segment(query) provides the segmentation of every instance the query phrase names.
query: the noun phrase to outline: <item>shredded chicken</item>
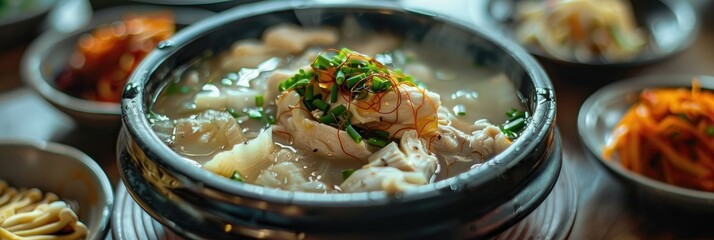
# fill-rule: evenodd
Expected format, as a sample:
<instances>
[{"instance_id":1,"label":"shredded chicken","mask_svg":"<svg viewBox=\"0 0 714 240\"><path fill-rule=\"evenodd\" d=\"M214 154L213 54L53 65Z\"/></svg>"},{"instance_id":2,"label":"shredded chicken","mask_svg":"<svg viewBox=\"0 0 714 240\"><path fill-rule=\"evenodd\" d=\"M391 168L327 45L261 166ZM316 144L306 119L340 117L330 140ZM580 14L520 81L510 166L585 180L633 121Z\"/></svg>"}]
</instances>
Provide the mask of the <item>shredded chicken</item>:
<instances>
[{"instance_id":1,"label":"shredded chicken","mask_svg":"<svg viewBox=\"0 0 714 240\"><path fill-rule=\"evenodd\" d=\"M256 179L255 183L263 186L278 188L285 190L315 192L324 192L327 190L327 186L323 183L318 181L308 181L303 175L302 169L294 162L282 162L270 166L264 170L262 172Z\"/></svg>"},{"instance_id":2,"label":"shredded chicken","mask_svg":"<svg viewBox=\"0 0 714 240\"><path fill-rule=\"evenodd\" d=\"M259 134L255 139L250 140L234 145L231 150L222 152L216 155L209 161L204 164L203 168L225 177L230 177L234 171L238 171L242 176L250 176L256 173L267 164L267 159L273 151L274 147L272 136L272 130L268 129Z\"/></svg>"},{"instance_id":3,"label":"shredded chicken","mask_svg":"<svg viewBox=\"0 0 714 240\"><path fill-rule=\"evenodd\" d=\"M299 95L293 91L287 92L280 96L276 102L278 109L280 127L275 128L277 130L290 133L294 144L301 149L317 149L316 153L318 156L333 159L354 159L365 160L371 153L367 148L364 142L356 143L345 131L339 130L331 126L320 123L314 120L310 114L297 106L301 105Z\"/></svg>"},{"instance_id":4,"label":"shredded chicken","mask_svg":"<svg viewBox=\"0 0 714 240\"><path fill-rule=\"evenodd\" d=\"M400 142L399 147L393 142L373 154L368 158L370 162L362 168L356 171L341 185L342 190L346 192L383 190L389 193L393 193L404 190L416 185L421 185L429 182L435 173L437 165L437 160L436 156L429 152L415 131L411 130L404 133Z\"/></svg>"},{"instance_id":5,"label":"shredded chicken","mask_svg":"<svg viewBox=\"0 0 714 240\"><path fill-rule=\"evenodd\" d=\"M234 145L245 141L245 137L242 132L242 128L230 114L224 111L208 110L192 117L184 118L173 121L169 120L160 121L153 125L154 130L164 141L169 143L172 148L180 153L186 153L190 155L209 155L215 152L230 148Z\"/></svg>"},{"instance_id":6,"label":"shredded chicken","mask_svg":"<svg viewBox=\"0 0 714 240\"><path fill-rule=\"evenodd\" d=\"M337 32L333 29L328 28L312 29L306 29L293 25L278 25L265 31L263 38L265 45L286 51L292 54L303 52L308 46L319 46L334 45L338 39Z\"/></svg>"}]
</instances>

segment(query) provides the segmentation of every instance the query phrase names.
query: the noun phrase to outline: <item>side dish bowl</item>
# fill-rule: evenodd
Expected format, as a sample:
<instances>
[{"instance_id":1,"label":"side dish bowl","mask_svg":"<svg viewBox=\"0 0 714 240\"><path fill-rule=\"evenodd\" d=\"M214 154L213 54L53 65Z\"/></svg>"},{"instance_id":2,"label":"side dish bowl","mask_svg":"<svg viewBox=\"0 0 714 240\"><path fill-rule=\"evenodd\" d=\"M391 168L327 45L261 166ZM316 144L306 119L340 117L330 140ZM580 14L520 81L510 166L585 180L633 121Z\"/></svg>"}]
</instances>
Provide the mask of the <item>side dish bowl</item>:
<instances>
[{"instance_id":1,"label":"side dish bowl","mask_svg":"<svg viewBox=\"0 0 714 240\"><path fill-rule=\"evenodd\" d=\"M52 192L56 194L62 199L78 203L78 218L90 229L87 239L96 240L105 239L109 227L109 221L112 213L113 199L113 192L108 178L99 165L87 155L71 147L54 143L35 141L31 142L5 139L0 141L0 166L0 179L7 181L12 187L32 187L37 188L44 192Z\"/></svg>"},{"instance_id":2,"label":"side dish bowl","mask_svg":"<svg viewBox=\"0 0 714 240\"><path fill-rule=\"evenodd\" d=\"M638 101L640 92L647 88L692 88L692 79L696 77L700 81L702 90L714 91L714 77L709 76L665 75L663 76L648 76L625 80L609 85L597 91L586 100L581 108L578 118L578 130L582 141L587 150L586 152L589 158L597 162L616 177L636 191L642 191L648 200L663 202L685 209L710 211L714 211L714 192L702 191L676 186L635 173L623 167L616 161L607 161L602 158L604 148L612 134L612 131L629 108Z\"/></svg>"},{"instance_id":3,"label":"side dish bowl","mask_svg":"<svg viewBox=\"0 0 714 240\"><path fill-rule=\"evenodd\" d=\"M523 46L532 54L561 64L590 67L624 67L640 65L664 59L685 49L692 44L697 34L699 26L697 14L691 3L686 1L666 0L651 1L647 0L639 0L631 1L625 1L631 4L633 13L637 26L644 31L648 42L642 51L633 59L612 62L596 60L584 62L560 58L550 55L541 48L528 44ZM482 14L488 18L491 25L502 30L507 35L515 39L514 35L518 24L515 19L516 5L530 0L490 0L472 4L476 5L474 14Z\"/></svg>"},{"instance_id":4,"label":"side dish bowl","mask_svg":"<svg viewBox=\"0 0 714 240\"><path fill-rule=\"evenodd\" d=\"M359 3L301 3L270 1L242 6L226 11L187 28L168 40L164 46L147 57L132 76L124 92L122 102L123 129L118 142L118 160L124 182L129 192L141 207L156 219L179 234L191 238L223 239L239 236L259 238L408 238L433 236L467 238L492 236L521 220L543 201L553 187L561 167L560 141L555 130L555 95L548 77L534 59L514 43L503 39L501 35L452 19L404 10L398 3L386 1ZM160 140L153 131L147 118L152 105L173 70L194 60L208 51L220 54L238 40L258 37L266 28L281 23L292 23L305 26L335 26L349 16L354 16L361 23L412 41L425 42L460 52L474 59L474 63L502 71L514 84L532 117L522 135L510 147L487 162L464 173L393 196L380 192L326 194L287 191L248 184L239 184L199 168L185 160Z\"/></svg>"},{"instance_id":5,"label":"side dish bowl","mask_svg":"<svg viewBox=\"0 0 714 240\"><path fill-rule=\"evenodd\" d=\"M39 33L42 28L47 15L56 4L57 0L26 0L24 1L2 1L0 8L0 32L7 33L0 35L0 49L6 49L30 40L34 36Z\"/></svg>"},{"instance_id":6,"label":"side dish bowl","mask_svg":"<svg viewBox=\"0 0 714 240\"><path fill-rule=\"evenodd\" d=\"M118 126L121 112L119 103L102 102L83 99L69 95L56 87L55 82L58 75L67 67L70 57L75 50L79 39L83 34L87 33L100 26L122 20L129 13L142 13L167 10L173 12L177 28L191 24L213 14L212 12L206 10L186 8L175 8L140 6L121 6L102 10L95 13L88 25L78 30L68 33L56 31L45 32L32 43L23 57L20 68L20 72L24 81L50 103L82 124L93 126Z\"/></svg>"}]
</instances>

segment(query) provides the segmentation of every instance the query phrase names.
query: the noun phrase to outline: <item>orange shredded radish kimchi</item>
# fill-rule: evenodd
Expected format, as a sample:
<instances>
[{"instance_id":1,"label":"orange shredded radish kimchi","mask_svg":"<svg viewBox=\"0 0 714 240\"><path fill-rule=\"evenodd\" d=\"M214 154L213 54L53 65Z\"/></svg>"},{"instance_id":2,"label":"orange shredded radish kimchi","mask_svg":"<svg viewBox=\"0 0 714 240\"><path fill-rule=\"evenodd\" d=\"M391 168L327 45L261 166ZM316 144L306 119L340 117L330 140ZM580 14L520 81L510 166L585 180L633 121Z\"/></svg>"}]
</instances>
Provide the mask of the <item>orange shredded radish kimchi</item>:
<instances>
[{"instance_id":1,"label":"orange shredded radish kimchi","mask_svg":"<svg viewBox=\"0 0 714 240\"><path fill-rule=\"evenodd\" d=\"M630 108L612 132L612 137L603 152L603 157L608 160L613 160L614 154L622 166L639 174L671 184L688 188L714 192L714 93L701 90L700 84L695 78L691 89L652 89L644 90L640 95L640 101Z\"/></svg>"}]
</instances>

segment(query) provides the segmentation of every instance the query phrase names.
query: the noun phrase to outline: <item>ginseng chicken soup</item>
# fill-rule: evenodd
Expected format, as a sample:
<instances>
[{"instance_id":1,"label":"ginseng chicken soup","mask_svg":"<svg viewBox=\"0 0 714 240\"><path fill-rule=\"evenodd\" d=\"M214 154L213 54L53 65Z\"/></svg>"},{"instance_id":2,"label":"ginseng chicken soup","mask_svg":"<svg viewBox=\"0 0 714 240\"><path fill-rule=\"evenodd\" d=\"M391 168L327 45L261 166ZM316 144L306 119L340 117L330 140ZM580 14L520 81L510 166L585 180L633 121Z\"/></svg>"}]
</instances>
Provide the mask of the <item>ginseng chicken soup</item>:
<instances>
[{"instance_id":1,"label":"ginseng chicken soup","mask_svg":"<svg viewBox=\"0 0 714 240\"><path fill-rule=\"evenodd\" d=\"M218 53L210 52L170 74L171 78L155 100L148 118L157 136L178 154L198 167L235 181L284 190L327 193L378 191L397 193L453 176L478 166L511 145L528 120L528 116L513 84L503 73L475 64L473 57L437 47L433 44L412 42L386 33L360 30L340 31L334 27L306 28L294 25L276 25L264 31L259 39L245 39L234 43L229 51Z\"/></svg>"}]
</instances>

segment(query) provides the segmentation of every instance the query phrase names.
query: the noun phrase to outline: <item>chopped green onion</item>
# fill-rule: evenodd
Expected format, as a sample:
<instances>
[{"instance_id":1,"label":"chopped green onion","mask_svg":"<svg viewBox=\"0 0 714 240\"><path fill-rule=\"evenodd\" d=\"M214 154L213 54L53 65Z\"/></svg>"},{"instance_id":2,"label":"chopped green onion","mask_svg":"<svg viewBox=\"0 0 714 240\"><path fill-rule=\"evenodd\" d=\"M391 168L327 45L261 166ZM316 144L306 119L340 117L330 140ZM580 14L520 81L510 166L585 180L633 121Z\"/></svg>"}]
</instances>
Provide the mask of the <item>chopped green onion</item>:
<instances>
[{"instance_id":1,"label":"chopped green onion","mask_svg":"<svg viewBox=\"0 0 714 240\"><path fill-rule=\"evenodd\" d=\"M283 91L289 90L295 88L299 88L299 87L307 85L309 82L314 76L314 72L311 71L309 72L304 71L306 70L300 69L299 73L288 79L284 81L279 84L278 90L282 92Z\"/></svg>"},{"instance_id":2,"label":"chopped green onion","mask_svg":"<svg viewBox=\"0 0 714 240\"><path fill-rule=\"evenodd\" d=\"M510 139L514 139L516 138L516 134L513 132L509 130L503 129L505 128L501 125L498 126L498 127L500 131L507 135L508 138Z\"/></svg>"},{"instance_id":3,"label":"chopped green onion","mask_svg":"<svg viewBox=\"0 0 714 240\"><path fill-rule=\"evenodd\" d=\"M336 116L340 116L347 111L347 108L343 105L339 105L339 106L332 108L334 109L329 110L328 114Z\"/></svg>"},{"instance_id":4,"label":"chopped green onion","mask_svg":"<svg viewBox=\"0 0 714 240\"><path fill-rule=\"evenodd\" d=\"M466 115L466 110L465 106L461 104L456 104L458 105L454 106L453 110L458 116L462 116Z\"/></svg>"},{"instance_id":5,"label":"chopped green onion","mask_svg":"<svg viewBox=\"0 0 714 240\"><path fill-rule=\"evenodd\" d=\"M331 64L334 66L339 66L345 60L346 56L347 55L343 52L340 52L340 53L333 57L331 61Z\"/></svg>"},{"instance_id":6,"label":"chopped green onion","mask_svg":"<svg viewBox=\"0 0 714 240\"><path fill-rule=\"evenodd\" d=\"M185 94L189 93L191 89L187 86L182 86L177 82L171 82L166 88L166 94L169 95L181 94Z\"/></svg>"},{"instance_id":7,"label":"chopped green onion","mask_svg":"<svg viewBox=\"0 0 714 240\"><path fill-rule=\"evenodd\" d=\"M385 139L389 139L390 135L388 132L379 130L370 130L367 134L368 136L378 138Z\"/></svg>"},{"instance_id":8,"label":"chopped green onion","mask_svg":"<svg viewBox=\"0 0 714 240\"><path fill-rule=\"evenodd\" d=\"M356 143L360 143L362 139L362 138L356 130L354 129L352 125L347 125L345 129L345 130L348 134Z\"/></svg>"},{"instance_id":9,"label":"chopped green onion","mask_svg":"<svg viewBox=\"0 0 714 240\"><path fill-rule=\"evenodd\" d=\"M710 125L706 127L705 132L708 136L713 137L714 137L714 126Z\"/></svg>"},{"instance_id":10,"label":"chopped green onion","mask_svg":"<svg viewBox=\"0 0 714 240\"><path fill-rule=\"evenodd\" d=\"M240 173L236 170L235 170L231 176L230 179L236 181L241 182L245 182L245 180Z\"/></svg>"},{"instance_id":11,"label":"chopped green onion","mask_svg":"<svg viewBox=\"0 0 714 240\"><path fill-rule=\"evenodd\" d=\"M307 99L303 99L303 102L306 107L309 111L312 111L317 108L313 105L312 101Z\"/></svg>"},{"instance_id":12,"label":"chopped green onion","mask_svg":"<svg viewBox=\"0 0 714 240\"><path fill-rule=\"evenodd\" d=\"M156 112L150 111L149 112L147 115L147 118L150 120L154 120L158 119L158 114L154 113Z\"/></svg>"},{"instance_id":13,"label":"chopped green onion","mask_svg":"<svg viewBox=\"0 0 714 240\"><path fill-rule=\"evenodd\" d=\"M304 96L305 99L308 100L312 100L314 96L314 87L312 86L307 86L306 89Z\"/></svg>"},{"instance_id":14,"label":"chopped green onion","mask_svg":"<svg viewBox=\"0 0 714 240\"><path fill-rule=\"evenodd\" d=\"M525 111L521 111L517 109L513 108L511 108L507 113L506 111L506 116L509 117L510 120L514 120L518 118L522 118L526 117L526 113Z\"/></svg>"},{"instance_id":15,"label":"chopped green onion","mask_svg":"<svg viewBox=\"0 0 714 240\"><path fill-rule=\"evenodd\" d=\"M346 170L342 170L341 172L343 180L343 181L350 177L355 171L354 169L344 169Z\"/></svg>"},{"instance_id":16,"label":"chopped green onion","mask_svg":"<svg viewBox=\"0 0 714 240\"><path fill-rule=\"evenodd\" d=\"M338 86L337 84L333 84L331 88L330 97L330 102L333 103L337 102L338 96L339 91Z\"/></svg>"},{"instance_id":17,"label":"chopped green onion","mask_svg":"<svg viewBox=\"0 0 714 240\"><path fill-rule=\"evenodd\" d=\"M356 96L353 98L358 99L362 99L368 96L369 93L366 91L361 91L359 92L358 92Z\"/></svg>"},{"instance_id":18,"label":"chopped green onion","mask_svg":"<svg viewBox=\"0 0 714 240\"><path fill-rule=\"evenodd\" d=\"M319 118L319 122L323 123L324 124L328 124L335 123L336 119L335 119L334 115L330 114L325 114L325 115Z\"/></svg>"},{"instance_id":19,"label":"chopped green onion","mask_svg":"<svg viewBox=\"0 0 714 240\"><path fill-rule=\"evenodd\" d=\"M235 109L229 108L230 109L226 109L226 112L233 116L235 118L241 117L240 116L240 115Z\"/></svg>"},{"instance_id":20,"label":"chopped green onion","mask_svg":"<svg viewBox=\"0 0 714 240\"><path fill-rule=\"evenodd\" d=\"M179 93L184 94L186 94L190 92L190 88L186 86L181 86L179 89Z\"/></svg>"},{"instance_id":21,"label":"chopped green onion","mask_svg":"<svg viewBox=\"0 0 714 240\"><path fill-rule=\"evenodd\" d=\"M520 131L525 127L526 119L524 118L519 118L513 121L509 121L509 122L505 124L503 128L509 131L516 132Z\"/></svg>"},{"instance_id":22,"label":"chopped green onion","mask_svg":"<svg viewBox=\"0 0 714 240\"><path fill-rule=\"evenodd\" d=\"M276 122L275 116L267 114L264 114L264 119L266 122L267 123L271 125L275 124Z\"/></svg>"},{"instance_id":23,"label":"chopped green onion","mask_svg":"<svg viewBox=\"0 0 714 240\"><path fill-rule=\"evenodd\" d=\"M387 142L386 140L378 138L368 138L366 142L367 142L367 144L381 148L385 146L386 146Z\"/></svg>"},{"instance_id":24,"label":"chopped green onion","mask_svg":"<svg viewBox=\"0 0 714 240\"><path fill-rule=\"evenodd\" d=\"M342 70L338 70L336 74L335 80L336 80L337 85L342 85L345 79L345 75Z\"/></svg>"},{"instance_id":25,"label":"chopped green onion","mask_svg":"<svg viewBox=\"0 0 714 240\"><path fill-rule=\"evenodd\" d=\"M368 76L364 73L362 73L351 77L346 80L347 86L348 88L352 88L365 78Z\"/></svg>"},{"instance_id":26,"label":"chopped green onion","mask_svg":"<svg viewBox=\"0 0 714 240\"><path fill-rule=\"evenodd\" d=\"M397 79L400 81L398 82L410 82L414 83L414 80L412 76L406 75L402 78Z\"/></svg>"},{"instance_id":27,"label":"chopped green onion","mask_svg":"<svg viewBox=\"0 0 714 240\"><path fill-rule=\"evenodd\" d=\"M259 119L257 120L263 119L262 108L257 108L259 109L250 109L246 112L248 115L250 119Z\"/></svg>"},{"instance_id":28,"label":"chopped green onion","mask_svg":"<svg viewBox=\"0 0 714 240\"><path fill-rule=\"evenodd\" d=\"M372 90L375 92L380 92L388 90L391 86L391 82L387 80L382 79L381 77L375 76L372 79Z\"/></svg>"},{"instance_id":29,"label":"chopped green onion","mask_svg":"<svg viewBox=\"0 0 714 240\"><path fill-rule=\"evenodd\" d=\"M369 63L367 61L360 59L350 59L349 61L349 65L354 67L361 66L365 66Z\"/></svg>"},{"instance_id":30,"label":"chopped green onion","mask_svg":"<svg viewBox=\"0 0 714 240\"><path fill-rule=\"evenodd\" d=\"M324 70L329 68L331 65L331 59L330 59L324 55L326 54L322 54L318 55L314 63L314 67Z\"/></svg>"},{"instance_id":31,"label":"chopped green onion","mask_svg":"<svg viewBox=\"0 0 714 240\"><path fill-rule=\"evenodd\" d=\"M295 88L305 86L309 83L309 79L301 79L294 83L293 88Z\"/></svg>"},{"instance_id":32,"label":"chopped green onion","mask_svg":"<svg viewBox=\"0 0 714 240\"><path fill-rule=\"evenodd\" d=\"M313 98L312 104L318 109L322 110L323 112L327 112L327 111L329 108L330 107L329 104L328 104L322 100L318 98L314 99Z\"/></svg>"},{"instance_id":33,"label":"chopped green onion","mask_svg":"<svg viewBox=\"0 0 714 240\"><path fill-rule=\"evenodd\" d=\"M264 97L261 95L256 95L255 98L255 102L256 106L261 107L263 106L264 102Z\"/></svg>"}]
</instances>

